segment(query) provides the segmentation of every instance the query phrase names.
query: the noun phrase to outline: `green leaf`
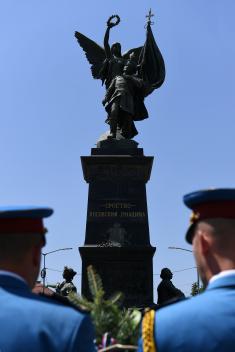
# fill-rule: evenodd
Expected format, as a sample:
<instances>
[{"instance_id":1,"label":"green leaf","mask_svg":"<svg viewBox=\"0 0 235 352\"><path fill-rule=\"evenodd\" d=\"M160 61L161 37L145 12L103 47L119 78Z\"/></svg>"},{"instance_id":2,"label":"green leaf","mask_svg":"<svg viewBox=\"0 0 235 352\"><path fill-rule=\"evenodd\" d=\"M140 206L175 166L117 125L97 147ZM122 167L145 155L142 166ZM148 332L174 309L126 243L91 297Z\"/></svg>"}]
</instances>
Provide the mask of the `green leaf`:
<instances>
[{"instance_id":1,"label":"green leaf","mask_svg":"<svg viewBox=\"0 0 235 352\"><path fill-rule=\"evenodd\" d=\"M100 277L96 272L94 268L91 265L87 267L87 271L88 279L89 289L93 298L99 298L99 300L102 296L103 298L104 292L101 278Z\"/></svg>"},{"instance_id":2,"label":"green leaf","mask_svg":"<svg viewBox=\"0 0 235 352\"><path fill-rule=\"evenodd\" d=\"M89 301L85 298L73 292L71 292L68 296L68 298L73 304L79 308L83 309L81 310L86 310L91 311L93 308L93 303Z\"/></svg>"},{"instance_id":3,"label":"green leaf","mask_svg":"<svg viewBox=\"0 0 235 352\"><path fill-rule=\"evenodd\" d=\"M123 302L124 296L122 292L117 292L115 293L111 296L109 297L108 301L112 304L121 304L122 300Z\"/></svg>"}]
</instances>

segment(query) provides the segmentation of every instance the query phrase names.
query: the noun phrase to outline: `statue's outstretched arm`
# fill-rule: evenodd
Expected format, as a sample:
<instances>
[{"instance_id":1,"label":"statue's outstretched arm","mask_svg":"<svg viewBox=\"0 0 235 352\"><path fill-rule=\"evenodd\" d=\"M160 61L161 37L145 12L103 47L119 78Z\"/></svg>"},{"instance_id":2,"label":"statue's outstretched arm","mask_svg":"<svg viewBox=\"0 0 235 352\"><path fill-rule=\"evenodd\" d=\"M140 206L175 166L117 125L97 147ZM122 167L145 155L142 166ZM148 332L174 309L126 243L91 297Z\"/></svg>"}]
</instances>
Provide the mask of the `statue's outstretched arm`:
<instances>
[{"instance_id":1,"label":"statue's outstretched arm","mask_svg":"<svg viewBox=\"0 0 235 352\"><path fill-rule=\"evenodd\" d=\"M120 20L120 17L117 15L113 15L108 19L107 23L107 27L104 38L104 46L106 57L109 58L111 57L111 51L109 43L109 37L110 29L115 26L119 24ZM115 22L112 21L114 20Z\"/></svg>"},{"instance_id":2,"label":"statue's outstretched arm","mask_svg":"<svg viewBox=\"0 0 235 352\"><path fill-rule=\"evenodd\" d=\"M109 35L111 27L107 24L107 27L104 38L104 47L105 53L107 58L110 58L111 56L111 51L109 43Z\"/></svg>"}]
</instances>

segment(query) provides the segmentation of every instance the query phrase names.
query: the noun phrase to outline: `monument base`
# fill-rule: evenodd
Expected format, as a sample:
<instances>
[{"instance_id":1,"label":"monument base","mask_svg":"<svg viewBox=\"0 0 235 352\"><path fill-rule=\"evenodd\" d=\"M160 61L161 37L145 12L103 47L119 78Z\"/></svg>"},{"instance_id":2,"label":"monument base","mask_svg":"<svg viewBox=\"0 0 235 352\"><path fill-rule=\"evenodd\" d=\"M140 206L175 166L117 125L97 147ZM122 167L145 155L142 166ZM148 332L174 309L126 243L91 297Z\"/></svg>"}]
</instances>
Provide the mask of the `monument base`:
<instances>
[{"instance_id":1,"label":"monument base","mask_svg":"<svg viewBox=\"0 0 235 352\"><path fill-rule=\"evenodd\" d=\"M80 254L82 258L82 294L89 299L90 295L86 272L87 266L92 265L101 277L106 295L106 298L110 297L113 293L121 291L124 295L124 300L123 305L127 307L145 307L152 306L153 302L153 279L152 258L156 249L155 247L112 247L104 248L97 246L86 246L82 247L79 247Z\"/></svg>"},{"instance_id":2,"label":"monument base","mask_svg":"<svg viewBox=\"0 0 235 352\"><path fill-rule=\"evenodd\" d=\"M125 297L124 306L129 307L145 307L153 304L153 279L152 258L156 249L150 245L146 191L146 184L150 177L153 160L153 156L145 156L142 148L138 148L138 143L132 140L118 139L113 139L104 134L97 144L97 148L92 148L90 156L81 156L84 178L89 185L86 229L86 233L84 246L79 248L82 260L82 294L88 298L89 292L86 268L91 264L101 277L107 297L118 291L124 292Z\"/></svg>"}]
</instances>

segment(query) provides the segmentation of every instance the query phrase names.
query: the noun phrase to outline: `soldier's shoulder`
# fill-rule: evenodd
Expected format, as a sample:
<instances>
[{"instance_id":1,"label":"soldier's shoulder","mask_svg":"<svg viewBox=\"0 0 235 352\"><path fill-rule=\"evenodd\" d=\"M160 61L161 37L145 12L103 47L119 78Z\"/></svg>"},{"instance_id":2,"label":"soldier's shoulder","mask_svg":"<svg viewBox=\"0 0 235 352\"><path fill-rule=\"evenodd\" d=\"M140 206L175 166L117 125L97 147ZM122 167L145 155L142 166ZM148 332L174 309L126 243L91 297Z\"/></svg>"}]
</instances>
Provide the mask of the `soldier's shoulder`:
<instances>
[{"instance_id":1,"label":"soldier's shoulder","mask_svg":"<svg viewBox=\"0 0 235 352\"><path fill-rule=\"evenodd\" d=\"M179 303L185 302L190 300L190 298L182 297L177 297L172 299L171 299L166 302L165 302L161 304L153 304L152 306L145 309L144 314L150 311L151 310L155 311L155 312L160 310L166 307L171 307L169 306L177 305Z\"/></svg>"},{"instance_id":2,"label":"soldier's shoulder","mask_svg":"<svg viewBox=\"0 0 235 352\"><path fill-rule=\"evenodd\" d=\"M84 307L80 305L75 304L69 299L68 298L56 293L53 294L49 296L44 294L42 294L40 295L42 299L43 299L49 303L58 305L59 306L72 308L78 312L82 313L83 314L89 314L89 311Z\"/></svg>"}]
</instances>

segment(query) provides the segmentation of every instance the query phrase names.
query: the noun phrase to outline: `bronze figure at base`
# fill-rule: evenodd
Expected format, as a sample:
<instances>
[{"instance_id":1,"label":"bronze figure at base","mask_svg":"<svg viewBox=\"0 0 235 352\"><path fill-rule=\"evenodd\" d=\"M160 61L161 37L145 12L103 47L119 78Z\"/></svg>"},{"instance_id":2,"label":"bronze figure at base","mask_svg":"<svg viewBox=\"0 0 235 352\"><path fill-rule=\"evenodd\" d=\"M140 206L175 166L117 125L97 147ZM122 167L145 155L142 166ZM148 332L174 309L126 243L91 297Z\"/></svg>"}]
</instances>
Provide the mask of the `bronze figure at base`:
<instances>
[{"instance_id":1,"label":"bronze figure at base","mask_svg":"<svg viewBox=\"0 0 235 352\"><path fill-rule=\"evenodd\" d=\"M72 292L77 292L76 286L74 285L72 281L74 276L77 274L73 269L66 266L64 268L63 275L64 281L61 283L57 284L55 288L57 293L63 296L67 296Z\"/></svg>"},{"instance_id":2,"label":"bronze figure at base","mask_svg":"<svg viewBox=\"0 0 235 352\"><path fill-rule=\"evenodd\" d=\"M167 268L163 268L161 271L161 275L160 276L162 280L158 286L157 290L158 292L158 302L156 302L160 305L170 301L180 299L185 297L184 293L182 291L175 287L171 280L172 280L173 276L171 270Z\"/></svg>"}]
</instances>

